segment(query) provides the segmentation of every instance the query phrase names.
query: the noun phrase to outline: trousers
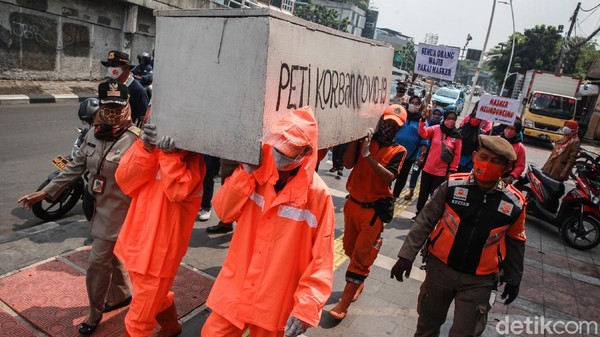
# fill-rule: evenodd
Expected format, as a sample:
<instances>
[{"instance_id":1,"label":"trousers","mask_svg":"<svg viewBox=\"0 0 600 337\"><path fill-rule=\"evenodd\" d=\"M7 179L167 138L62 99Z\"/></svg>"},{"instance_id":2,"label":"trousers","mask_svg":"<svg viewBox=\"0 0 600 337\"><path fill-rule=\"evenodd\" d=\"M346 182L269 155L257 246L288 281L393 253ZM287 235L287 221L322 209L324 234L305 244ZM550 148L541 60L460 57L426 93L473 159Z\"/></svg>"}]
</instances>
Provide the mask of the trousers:
<instances>
[{"instance_id":1,"label":"trousers","mask_svg":"<svg viewBox=\"0 0 600 337\"><path fill-rule=\"evenodd\" d=\"M161 278L150 275L129 272L130 277L134 294L127 314L125 318L125 326L130 336L150 336L157 325L156 317L158 313L164 311L173 304L174 297L174 293L170 291L174 278Z\"/></svg>"},{"instance_id":2,"label":"trousers","mask_svg":"<svg viewBox=\"0 0 600 337\"><path fill-rule=\"evenodd\" d=\"M201 337L241 337L245 330L249 329L251 337L284 337L284 331L271 331L254 325L248 324L242 329L239 328L224 317L214 312L212 312L209 316L202 329L201 333Z\"/></svg>"},{"instance_id":3,"label":"trousers","mask_svg":"<svg viewBox=\"0 0 600 337\"><path fill-rule=\"evenodd\" d=\"M445 322L449 307L452 301L456 302L455 306L453 323L448 337L480 336L485 329L487 321L487 314L491 308L489 301L496 278L496 274L481 276L462 273L454 270L435 257L430 255L427 262L427 272L418 297L417 311L419 315L415 337L439 337L441 325Z\"/></svg>"}]
</instances>

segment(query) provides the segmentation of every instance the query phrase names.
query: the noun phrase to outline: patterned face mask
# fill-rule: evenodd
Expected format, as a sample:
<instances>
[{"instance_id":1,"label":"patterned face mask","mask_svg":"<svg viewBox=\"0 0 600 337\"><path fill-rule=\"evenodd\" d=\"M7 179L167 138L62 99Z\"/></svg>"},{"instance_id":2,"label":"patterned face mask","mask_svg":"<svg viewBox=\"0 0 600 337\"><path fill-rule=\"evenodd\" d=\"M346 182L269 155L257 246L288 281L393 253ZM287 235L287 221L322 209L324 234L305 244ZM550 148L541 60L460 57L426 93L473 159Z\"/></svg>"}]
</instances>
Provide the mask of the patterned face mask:
<instances>
[{"instance_id":1,"label":"patterned face mask","mask_svg":"<svg viewBox=\"0 0 600 337\"><path fill-rule=\"evenodd\" d=\"M122 107L114 108L103 106L100 107L98 113L99 119L101 123L113 126L118 126L124 121L130 118L131 109L129 104Z\"/></svg>"},{"instance_id":2,"label":"patterned face mask","mask_svg":"<svg viewBox=\"0 0 600 337\"><path fill-rule=\"evenodd\" d=\"M399 129L398 125L392 121L381 120L378 131L372 137L377 140L381 145L385 146L389 146L394 142L394 138L396 134Z\"/></svg>"}]
</instances>

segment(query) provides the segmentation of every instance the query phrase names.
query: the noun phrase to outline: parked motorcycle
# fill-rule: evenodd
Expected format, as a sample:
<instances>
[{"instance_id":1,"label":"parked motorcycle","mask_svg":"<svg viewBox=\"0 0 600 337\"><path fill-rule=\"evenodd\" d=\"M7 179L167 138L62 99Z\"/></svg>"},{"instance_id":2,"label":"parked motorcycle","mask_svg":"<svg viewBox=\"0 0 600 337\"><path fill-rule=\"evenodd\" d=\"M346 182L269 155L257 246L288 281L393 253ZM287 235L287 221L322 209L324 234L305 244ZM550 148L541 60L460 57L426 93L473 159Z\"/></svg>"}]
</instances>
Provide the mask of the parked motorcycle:
<instances>
[{"instance_id":1,"label":"parked motorcycle","mask_svg":"<svg viewBox=\"0 0 600 337\"><path fill-rule=\"evenodd\" d=\"M584 149L586 148L581 148L578 156L570 172L569 171L569 176L573 179L577 179L577 172L584 166L593 164L600 165L600 155L594 152Z\"/></svg>"},{"instance_id":2,"label":"parked motorcycle","mask_svg":"<svg viewBox=\"0 0 600 337\"><path fill-rule=\"evenodd\" d=\"M564 195L565 187L563 183L555 180L543 174L541 170L530 164L526 176L514 186L523 192L527 200L527 214L546 221L557 226L565 242L571 247L581 250L589 250L600 244L600 181L596 180L600 177L600 166L593 163L579 167L576 187Z\"/></svg>"},{"instance_id":3,"label":"parked motorcycle","mask_svg":"<svg viewBox=\"0 0 600 337\"><path fill-rule=\"evenodd\" d=\"M68 212L82 199L84 213L89 222L92 216L94 207L92 198L89 197L87 190L88 172L86 172L73 183L64 190L55 200L45 199L37 203L32 205L32 211L36 217L46 221L53 221L58 219ZM41 190L65 169L72 160L75 152L79 150L85 139L85 137L91 126L96 112L99 106L99 101L95 98L88 98L81 103L78 112L78 118L88 126L84 128L76 128L79 134L70 153L65 156L60 155L54 158L52 162L58 169L50 174L44 182L38 187L37 191Z\"/></svg>"}]
</instances>

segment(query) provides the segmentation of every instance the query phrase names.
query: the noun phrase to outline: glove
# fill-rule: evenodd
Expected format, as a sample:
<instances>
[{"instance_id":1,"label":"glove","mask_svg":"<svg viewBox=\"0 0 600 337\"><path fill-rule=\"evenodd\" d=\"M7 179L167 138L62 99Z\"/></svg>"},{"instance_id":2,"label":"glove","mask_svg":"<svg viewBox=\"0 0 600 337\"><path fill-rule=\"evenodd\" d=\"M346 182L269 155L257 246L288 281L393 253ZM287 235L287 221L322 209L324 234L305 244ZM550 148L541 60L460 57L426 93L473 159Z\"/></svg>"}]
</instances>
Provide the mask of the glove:
<instances>
[{"instance_id":1,"label":"glove","mask_svg":"<svg viewBox=\"0 0 600 337\"><path fill-rule=\"evenodd\" d=\"M309 326L308 324L295 317L291 314L289 318L288 318L284 333L284 337L295 337L306 332Z\"/></svg>"},{"instance_id":2,"label":"glove","mask_svg":"<svg viewBox=\"0 0 600 337\"><path fill-rule=\"evenodd\" d=\"M160 141L156 144L157 148L161 150L166 153L171 153L175 151L175 143L173 139L172 139L168 136L163 136Z\"/></svg>"},{"instance_id":3,"label":"glove","mask_svg":"<svg viewBox=\"0 0 600 337\"><path fill-rule=\"evenodd\" d=\"M504 303L506 305L510 304L511 303L515 300L518 295L519 291L519 285L515 285L509 284L508 283L504 286L504 290L501 296L502 299L506 299Z\"/></svg>"},{"instance_id":4,"label":"glove","mask_svg":"<svg viewBox=\"0 0 600 337\"><path fill-rule=\"evenodd\" d=\"M146 123L143 128L142 134L140 138L142 141L146 150L150 151L154 148L154 144L158 143L157 142L156 135L157 137L156 129L156 125L148 123Z\"/></svg>"},{"instance_id":5,"label":"glove","mask_svg":"<svg viewBox=\"0 0 600 337\"><path fill-rule=\"evenodd\" d=\"M370 128L367 133L366 137L362 140L361 145L361 156L363 157L367 157L371 154L370 153L369 149L371 140L373 136L373 129Z\"/></svg>"},{"instance_id":6,"label":"glove","mask_svg":"<svg viewBox=\"0 0 600 337\"><path fill-rule=\"evenodd\" d=\"M390 278L394 278L395 277L398 281L402 282L403 280L403 273L406 278L408 278L409 277L411 272L412 266L412 262L404 258L400 257L399 257L397 261L393 267L392 266Z\"/></svg>"}]
</instances>

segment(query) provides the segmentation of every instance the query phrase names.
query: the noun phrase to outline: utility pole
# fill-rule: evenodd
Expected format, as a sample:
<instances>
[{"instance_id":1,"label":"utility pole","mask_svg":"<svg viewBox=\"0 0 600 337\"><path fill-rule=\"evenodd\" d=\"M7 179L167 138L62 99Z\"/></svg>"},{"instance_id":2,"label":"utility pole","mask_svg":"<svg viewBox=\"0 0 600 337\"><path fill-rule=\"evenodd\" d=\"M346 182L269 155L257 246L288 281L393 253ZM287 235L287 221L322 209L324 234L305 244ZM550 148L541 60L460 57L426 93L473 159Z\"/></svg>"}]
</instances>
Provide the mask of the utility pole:
<instances>
[{"instance_id":1,"label":"utility pole","mask_svg":"<svg viewBox=\"0 0 600 337\"><path fill-rule=\"evenodd\" d=\"M581 2L578 2L578 3L574 12L570 19L571 21L569 29L566 38L564 38L562 43L561 46L561 50L559 56L559 57L555 71L557 73L562 73L563 69L562 65L565 51L565 46L567 42L570 37L576 21L577 17L579 11L581 6Z\"/></svg>"}]
</instances>

